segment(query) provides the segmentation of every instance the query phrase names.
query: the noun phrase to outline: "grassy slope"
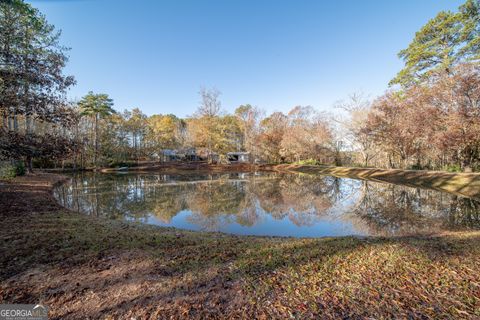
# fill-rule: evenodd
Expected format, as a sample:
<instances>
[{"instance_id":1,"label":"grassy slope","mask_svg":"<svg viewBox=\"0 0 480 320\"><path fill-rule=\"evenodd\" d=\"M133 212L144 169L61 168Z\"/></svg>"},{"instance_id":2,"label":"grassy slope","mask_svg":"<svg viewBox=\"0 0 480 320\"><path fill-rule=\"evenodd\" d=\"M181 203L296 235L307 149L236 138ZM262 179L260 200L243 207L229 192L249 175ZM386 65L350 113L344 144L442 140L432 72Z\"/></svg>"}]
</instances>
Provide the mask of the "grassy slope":
<instances>
[{"instance_id":1,"label":"grassy slope","mask_svg":"<svg viewBox=\"0 0 480 320\"><path fill-rule=\"evenodd\" d=\"M315 166L303 165L276 165L269 168L280 171L290 171L317 174L333 175L340 177L348 177L362 179L382 181L419 187L426 187L445 191L473 198L480 199L480 173L452 173L436 171L409 170L387 169L363 168L339 167Z\"/></svg>"},{"instance_id":2,"label":"grassy slope","mask_svg":"<svg viewBox=\"0 0 480 320\"><path fill-rule=\"evenodd\" d=\"M66 211L55 204L49 192L52 184L61 178L53 175L39 175L17 179L13 184L0 186L1 225L0 234L0 303L35 303L40 301L50 306L52 318L148 318L202 318L213 317L282 318L294 316L301 318L367 318L459 318L472 319L480 317L480 232L445 234L430 238L364 239L350 238L301 239L242 237L211 233L200 233L96 219Z\"/></svg>"}]
</instances>

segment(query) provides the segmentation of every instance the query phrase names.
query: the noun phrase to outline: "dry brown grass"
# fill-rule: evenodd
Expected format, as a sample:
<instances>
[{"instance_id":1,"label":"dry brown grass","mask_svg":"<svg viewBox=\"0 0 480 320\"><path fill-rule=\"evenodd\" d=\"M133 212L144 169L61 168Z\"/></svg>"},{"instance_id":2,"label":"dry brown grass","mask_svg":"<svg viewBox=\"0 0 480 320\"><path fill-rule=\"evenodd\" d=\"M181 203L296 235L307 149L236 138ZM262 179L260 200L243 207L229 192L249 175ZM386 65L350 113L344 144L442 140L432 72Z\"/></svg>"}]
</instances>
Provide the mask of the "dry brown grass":
<instances>
[{"instance_id":1,"label":"dry brown grass","mask_svg":"<svg viewBox=\"0 0 480 320\"><path fill-rule=\"evenodd\" d=\"M233 236L215 233L198 233L91 218L61 209L52 200L50 190L52 184L61 180L60 176L39 175L16 180L12 184L0 186L0 198L2 226L0 230L0 303L44 303L49 306L52 319L104 319L213 318L247 318L382 319L402 318L409 319L480 319L480 232L448 233L433 237L385 238L351 238L299 239Z\"/></svg>"}]
</instances>

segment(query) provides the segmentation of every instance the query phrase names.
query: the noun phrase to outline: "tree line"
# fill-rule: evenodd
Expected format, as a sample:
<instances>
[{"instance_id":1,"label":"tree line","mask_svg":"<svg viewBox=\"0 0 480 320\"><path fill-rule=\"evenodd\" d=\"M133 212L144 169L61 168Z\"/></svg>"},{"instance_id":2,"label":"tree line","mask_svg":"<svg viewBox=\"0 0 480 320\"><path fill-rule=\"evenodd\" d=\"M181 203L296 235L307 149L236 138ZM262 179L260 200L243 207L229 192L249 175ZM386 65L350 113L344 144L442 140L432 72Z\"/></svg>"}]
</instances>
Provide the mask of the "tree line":
<instances>
[{"instance_id":1,"label":"tree line","mask_svg":"<svg viewBox=\"0 0 480 320\"><path fill-rule=\"evenodd\" d=\"M117 165L131 161L161 160L163 150L176 150L195 149L196 154L207 160L213 160L214 154L216 161L226 160L225 156L228 152L243 151L250 152L253 159L261 159L267 162L291 162L304 159L328 159L333 136L327 116L317 112L311 107L296 106L287 114L277 112L267 117L263 117L263 110L248 104L239 106L233 114L226 113L221 107L220 92L215 89L201 89L200 94L201 102L197 110L192 116L181 119L172 114L147 116L138 108L117 113L112 107L112 101L108 95L89 93L73 106L72 110L79 116L79 120L69 131L70 138L75 140L80 149L76 150L76 161L80 166Z\"/></svg>"},{"instance_id":2,"label":"tree line","mask_svg":"<svg viewBox=\"0 0 480 320\"><path fill-rule=\"evenodd\" d=\"M23 159L31 172L32 166L32 159L36 157L57 158L70 154L73 142L65 137L63 130L72 123L71 109L66 100L66 93L68 88L75 84L74 77L64 75L62 71L68 60L66 53L67 49L59 43L60 34L46 19L38 10L20 0L8 0L0 2L0 112L2 119L2 127L0 131L0 156L9 159Z\"/></svg>"},{"instance_id":3,"label":"tree line","mask_svg":"<svg viewBox=\"0 0 480 320\"><path fill-rule=\"evenodd\" d=\"M480 2L473 0L468 0L455 12L441 12L418 31L410 45L399 53L399 57L405 62L405 66L390 83L391 87L386 93L370 102L357 95L351 96L349 100L339 105L350 113L350 120L345 122L345 130L349 139L361 155L363 166L373 165L394 168L469 170L480 170Z\"/></svg>"},{"instance_id":4,"label":"tree line","mask_svg":"<svg viewBox=\"0 0 480 320\"><path fill-rule=\"evenodd\" d=\"M296 106L287 113L277 112L267 115L261 108L248 104L238 106L233 113L227 113L222 107L219 90L205 87L199 91L200 102L195 113L185 119L169 114L146 115L138 108L119 112L114 109L114 101L107 94L90 92L78 101L67 101L67 90L76 83L72 76L65 75L63 71L68 59L68 49L60 44L60 34L38 10L20 0L0 1L0 114L2 118L0 134L0 157L11 162L24 163L29 171L35 166L67 165L76 168L120 165L145 160L160 160L163 150L182 150L195 148L206 159L225 160L225 154L234 151L245 151L251 153L251 159L271 163L293 162L422 169L480 170L480 5L478 0L468 0L455 12L441 12L418 31L409 46L398 54L406 65L392 80L386 93L373 99L357 94L337 104L339 112L331 114L322 113L310 106Z\"/></svg>"}]
</instances>

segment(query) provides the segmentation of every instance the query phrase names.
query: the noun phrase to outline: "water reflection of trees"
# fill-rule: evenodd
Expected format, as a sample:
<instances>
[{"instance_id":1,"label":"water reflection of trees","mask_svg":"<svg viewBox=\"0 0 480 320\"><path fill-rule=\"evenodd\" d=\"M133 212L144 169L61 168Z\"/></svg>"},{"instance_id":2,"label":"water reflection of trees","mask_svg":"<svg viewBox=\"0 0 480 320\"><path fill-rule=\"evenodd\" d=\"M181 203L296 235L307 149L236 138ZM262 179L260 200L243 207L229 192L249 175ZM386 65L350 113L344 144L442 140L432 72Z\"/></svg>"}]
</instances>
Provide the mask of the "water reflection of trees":
<instances>
[{"instance_id":1,"label":"water reflection of trees","mask_svg":"<svg viewBox=\"0 0 480 320\"><path fill-rule=\"evenodd\" d=\"M403 235L433 232L443 230L480 227L480 203L474 200L432 190L416 188L390 184L363 181L358 193L358 199L352 207L350 213L353 220L367 228L369 234L386 235Z\"/></svg>"},{"instance_id":2,"label":"water reflection of trees","mask_svg":"<svg viewBox=\"0 0 480 320\"><path fill-rule=\"evenodd\" d=\"M452 195L451 204L447 222L447 226L450 228L466 227L471 228L480 228L480 202L468 198L464 198Z\"/></svg>"},{"instance_id":3,"label":"water reflection of trees","mask_svg":"<svg viewBox=\"0 0 480 320\"><path fill-rule=\"evenodd\" d=\"M275 219L283 219L287 217L290 221L297 225L311 225L316 222L318 218L326 214L328 209L331 208L334 202L332 195L336 194L337 183L336 185L337 178L329 177L319 177L315 178L310 176L294 175L284 175L279 179L271 181L260 181L251 184L252 193L258 198L259 206L268 213Z\"/></svg>"},{"instance_id":4,"label":"water reflection of trees","mask_svg":"<svg viewBox=\"0 0 480 320\"><path fill-rule=\"evenodd\" d=\"M153 215L163 223L169 224L176 215L184 210L188 212L187 221L207 230L218 230L221 226L235 222L244 226L251 226L268 217L279 220L286 219L298 226L312 225L321 219L343 219L370 234L400 234L421 232L427 230L464 227L478 227L480 205L476 201L430 190L426 190L386 184L318 176L264 173L260 175L249 174L160 175L142 174L107 175L85 174L76 177L72 182L56 190L56 196L65 206L93 215L101 215L111 218L126 218L130 220L144 221Z\"/></svg>"},{"instance_id":5,"label":"water reflection of trees","mask_svg":"<svg viewBox=\"0 0 480 320\"><path fill-rule=\"evenodd\" d=\"M191 211L188 221L211 230L223 224L234 222L246 226L254 225L267 213L275 219L287 218L297 225L310 225L330 208L338 187L338 179L329 177L313 179L306 176L265 174L258 176L251 174L222 174L174 176L162 175L106 175L82 174L73 179L71 184L57 189L56 196L68 207L93 215L102 215L112 218L126 217L132 220L142 220L153 214L162 222L169 223L173 217L183 210Z\"/></svg>"}]
</instances>

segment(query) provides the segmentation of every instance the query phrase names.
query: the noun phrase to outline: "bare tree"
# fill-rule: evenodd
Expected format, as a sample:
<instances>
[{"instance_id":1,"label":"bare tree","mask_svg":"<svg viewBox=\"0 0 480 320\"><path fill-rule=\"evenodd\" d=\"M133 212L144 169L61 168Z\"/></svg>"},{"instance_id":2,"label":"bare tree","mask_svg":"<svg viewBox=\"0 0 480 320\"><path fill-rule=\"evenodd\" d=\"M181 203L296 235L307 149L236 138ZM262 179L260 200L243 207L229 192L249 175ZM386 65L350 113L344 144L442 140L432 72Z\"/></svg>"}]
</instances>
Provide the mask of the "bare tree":
<instances>
[{"instance_id":1,"label":"bare tree","mask_svg":"<svg viewBox=\"0 0 480 320\"><path fill-rule=\"evenodd\" d=\"M295 106L288 114L288 119L287 126L282 138L280 145L280 154L287 159L291 161L296 161L310 159L321 160L328 156L331 152L329 147L332 139L332 132L325 115L318 112L311 106Z\"/></svg>"},{"instance_id":2,"label":"bare tree","mask_svg":"<svg viewBox=\"0 0 480 320\"><path fill-rule=\"evenodd\" d=\"M242 130L242 136L239 142L239 144L243 146L244 150L245 150L251 153L252 157L251 156L252 162L256 157L258 148L257 144L260 131L260 120L264 113L262 110L255 106L249 104L238 106L238 108L235 111L235 115L239 122Z\"/></svg>"},{"instance_id":3,"label":"bare tree","mask_svg":"<svg viewBox=\"0 0 480 320\"><path fill-rule=\"evenodd\" d=\"M344 136L353 149L361 154L363 159L363 165L368 166L370 161L377 156L378 151L375 147L373 139L371 138L367 129L367 119L371 109L371 101L362 93L353 93L345 100L337 102L336 107L346 111L349 115L348 119L336 119L340 123L344 130Z\"/></svg>"},{"instance_id":4,"label":"bare tree","mask_svg":"<svg viewBox=\"0 0 480 320\"><path fill-rule=\"evenodd\" d=\"M202 87L199 93L201 97L201 101L196 113L198 116L203 117L201 116L214 117L220 114L221 108L221 103L219 99L221 92L215 88L209 89Z\"/></svg>"}]
</instances>

